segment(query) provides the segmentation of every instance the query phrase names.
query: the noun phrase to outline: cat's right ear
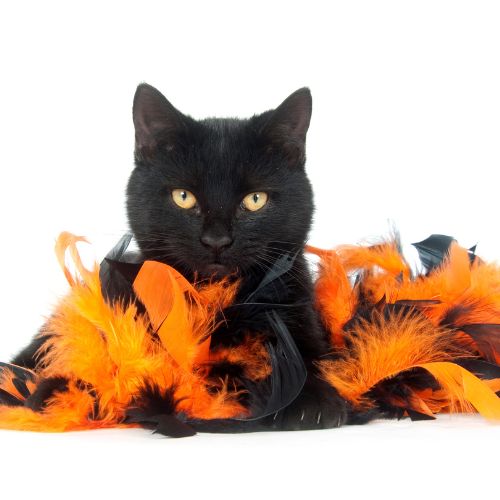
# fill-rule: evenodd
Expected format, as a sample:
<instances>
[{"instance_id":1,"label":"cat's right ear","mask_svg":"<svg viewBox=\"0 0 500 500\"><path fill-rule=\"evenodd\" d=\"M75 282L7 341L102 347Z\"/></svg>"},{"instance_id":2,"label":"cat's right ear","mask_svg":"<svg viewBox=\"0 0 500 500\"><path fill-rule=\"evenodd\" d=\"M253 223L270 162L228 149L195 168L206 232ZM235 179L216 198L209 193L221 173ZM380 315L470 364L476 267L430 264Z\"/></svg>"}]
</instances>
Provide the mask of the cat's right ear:
<instances>
[{"instance_id":1,"label":"cat's right ear","mask_svg":"<svg viewBox=\"0 0 500 500\"><path fill-rule=\"evenodd\" d=\"M306 136L309 126L312 110L312 97L309 89L305 87L296 91L292 94L277 108L271 112L268 112L268 118L261 132L268 145L268 150L273 151L278 151L287 158L290 165L303 165L305 158L305 150Z\"/></svg>"},{"instance_id":2,"label":"cat's right ear","mask_svg":"<svg viewBox=\"0 0 500 500\"><path fill-rule=\"evenodd\" d=\"M143 158L148 158L161 146L168 151L174 150L179 141L182 134L186 132L186 125L183 114L176 109L157 89L147 84L143 83L138 86L134 97L133 108L133 118L135 130L135 146L136 156Z\"/></svg>"}]
</instances>

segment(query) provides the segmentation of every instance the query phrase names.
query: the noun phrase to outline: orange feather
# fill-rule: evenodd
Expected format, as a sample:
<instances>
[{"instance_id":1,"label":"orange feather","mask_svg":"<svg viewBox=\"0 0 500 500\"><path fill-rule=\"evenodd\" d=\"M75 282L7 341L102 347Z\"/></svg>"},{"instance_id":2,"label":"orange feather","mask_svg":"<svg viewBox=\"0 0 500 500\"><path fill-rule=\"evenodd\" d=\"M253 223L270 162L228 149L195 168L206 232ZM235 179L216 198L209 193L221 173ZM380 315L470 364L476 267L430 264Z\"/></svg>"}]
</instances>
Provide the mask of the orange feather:
<instances>
[{"instance_id":1,"label":"orange feather","mask_svg":"<svg viewBox=\"0 0 500 500\"><path fill-rule=\"evenodd\" d=\"M320 368L325 379L338 389L343 396L358 406L368 406L372 404L367 397L367 393L378 384L397 375L402 372L416 368L424 368L441 384L440 399L446 401L441 406L448 406L451 411L469 411L473 407L487 418L500 419L500 400L488 385L463 368L453 363L452 360L467 354L458 347L454 347L453 332L435 326L423 316L404 312L391 313L385 316L374 311L370 320L360 320L349 336L351 345L340 360L320 362ZM432 394L419 393L419 411L431 406L435 402Z\"/></svg>"},{"instance_id":2,"label":"orange feather","mask_svg":"<svg viewBox=\"0 0 500 500\"><path fill-rule=\"evenodd\" d=\"M48 321L48 329L53 334L40 353L41 363L28 387L31 393L36 387L37 381L45 377L62 376L69 380L68 391L53 394L44 413L35 412L23 407L0 407L0 427L49 431L122 426L126 410L146 382L164 389L173 388L179 410L194 418L229 418L247 415L239 400L239 392L226 380L209 380L207 367L212 363L224 361L239 363L250 380L261 380L270 374L268 354L258 333L249 332L243 345L210 351L210 336L219 321L223 321L222 310L233 302L239 283L226 280L204 284L191 284L173 268L157 262L145 262L134 283L134 288L148 315L141 315L134 304L108 303L102 295L98 266L89 271L84 267L77 250L77 243L85 239L64 232L56 244L57 257L71 288ZM471 325L500 323L500 267L477 260L471 265L467 251L452 244L448 258L428 276L415 279L395 243L388 242L370 248L343 246L331 252L308 247L322 259L316 289L316 305L331 333L331 341L340 359L319 362L322 376L359 409L374 404L366 394L375 386L405 371L422 367L439 382L440 389L408 389L408 399L392 403L429 415L441 411L469 411L475 409L488 418L500 419L500 400L494 393L500 389L500 379L482 381L453 362L456 358L480 354L492 361L500 361L500 347L490 332L483 339L467 330ZM436 300L420 308L418 314L407 309L384 314L375 310L367 319L352 320L346 333L346 325L356 313L358 294L362 294L364 307L375 306L383 298L387 302ZM22 400L9 370L4 370L0 382L0 388ZM351 286L352 275L361 271L363 290ZM76 273L72 274L66 264L66 251L73 260ZM150 333L151 328L159 334L160 342ZM450 327L440 326L445 317Z\"/></svg>"},{"instance_id":3,"label":"orange feather","mask_svg":"<svg viewBox=\"0 0 500 500\"><path fill-rule=\"evenodd\" d=\"M325 252L313 247L308 247L307 250L323 257L320 263L319 272L315 285L315 295L316 307L320 313L325 325L330 333L332 345L336 347L342 347L344 344L344 335L343 328L346 323L351 319L356 307L357 299L357 290L352 288L349 279L337 253L334 251Z\"/></svg>"}]
</instances>

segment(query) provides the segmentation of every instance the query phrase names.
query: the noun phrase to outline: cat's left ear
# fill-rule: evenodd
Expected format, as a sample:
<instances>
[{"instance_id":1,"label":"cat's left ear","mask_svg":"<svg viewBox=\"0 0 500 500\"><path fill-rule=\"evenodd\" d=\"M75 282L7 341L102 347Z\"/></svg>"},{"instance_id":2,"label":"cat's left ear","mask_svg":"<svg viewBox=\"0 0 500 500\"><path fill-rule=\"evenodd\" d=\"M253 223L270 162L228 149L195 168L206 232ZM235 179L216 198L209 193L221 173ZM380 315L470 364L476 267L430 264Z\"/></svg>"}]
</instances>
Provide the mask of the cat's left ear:
<instances>
[{"instance_id":1,"label":"cat's left ear","mask_svg":"<svg viewBox=\"0 0 500 500\"><path fill-rule=\"evenodd\" d=\"M312 111L312 98L310 90L304 87L291 94L279 107L272 111L268 119L264 125L262 131L268 145L273 150L279 150L287 159L291 165L303 165L305 160L305 151L306 135L309 127Z\"/></svg>"}]
</instances>

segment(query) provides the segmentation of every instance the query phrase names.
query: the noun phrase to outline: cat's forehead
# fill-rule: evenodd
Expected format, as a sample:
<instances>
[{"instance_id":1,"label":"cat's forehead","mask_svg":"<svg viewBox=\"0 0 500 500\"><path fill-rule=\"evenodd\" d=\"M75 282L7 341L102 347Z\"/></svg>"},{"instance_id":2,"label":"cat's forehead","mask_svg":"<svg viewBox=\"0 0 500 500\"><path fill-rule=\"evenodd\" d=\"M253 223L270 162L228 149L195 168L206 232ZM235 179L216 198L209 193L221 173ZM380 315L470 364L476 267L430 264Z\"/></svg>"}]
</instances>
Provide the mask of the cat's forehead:
<instances>
[{"instance_id":1,"label":"cat's forehead","mask_svg":"<svg viewBox=\"0 0 500 500\"><path fill-rule=\"evenodd\" d=\"M255 133L247 120L243 120L227 118L210 118L199 122L201 129L195 138L197 139L199 150L206 155L217 157L240 157L250 154Z\"/></svg>"},{"instance_id":2,"label":"cat's forehead","mask_svg":"<svg viewBox=\"0 0 500 500\"><path fill-rule=\"evenodd\" d=\"M217 179L220 183L233 185L246 180L256 175L260 163L258 149L255 142L255 132L248 120L243 120L227 118L211 118L199 122L199 127L192 137L194 142L192 151L195 156L196 174L199 179Z\"/></svg>"},{"instance_id":3,"label":"cat's forehead","mask_svg":"<svg viewBox=\"0 0 500 500\"><path fill-rule=\"evenodd\" d=\"M217 139L223 143L230 141L247 137L249 134L248 120L232 118L208 118L198 122L204 130L204 139Z\"/></svg>"}]
</instances>

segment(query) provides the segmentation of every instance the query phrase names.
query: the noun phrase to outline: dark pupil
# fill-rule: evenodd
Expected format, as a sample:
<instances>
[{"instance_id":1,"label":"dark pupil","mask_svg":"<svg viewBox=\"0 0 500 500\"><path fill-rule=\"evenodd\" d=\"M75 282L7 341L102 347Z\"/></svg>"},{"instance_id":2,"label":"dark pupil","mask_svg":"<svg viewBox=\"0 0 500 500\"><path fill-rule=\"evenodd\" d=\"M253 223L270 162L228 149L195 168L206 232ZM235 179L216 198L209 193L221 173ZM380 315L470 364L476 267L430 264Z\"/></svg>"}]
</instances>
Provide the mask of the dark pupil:
<instances>
[{"instance_id":1,"label":"dark pupil","mask_svg":"<svg viewBox=\"0 0 500 500\"><path fill-rule=\"evenodd\" d=\"M181 194L182 200L185 201L187 197L187 193L184 191L182 191Z\"/></svg>"},{"instance_id":2,"label":"dark pupil","mask_svg":"<svg viewBox=\"0 0 500 500\"><path fill-rule=\"evenodd\" d=\"M253 199L254 203L257 203L259 199L259 196L256 192L253 196Z\"/></svg>"}]
</instances>

